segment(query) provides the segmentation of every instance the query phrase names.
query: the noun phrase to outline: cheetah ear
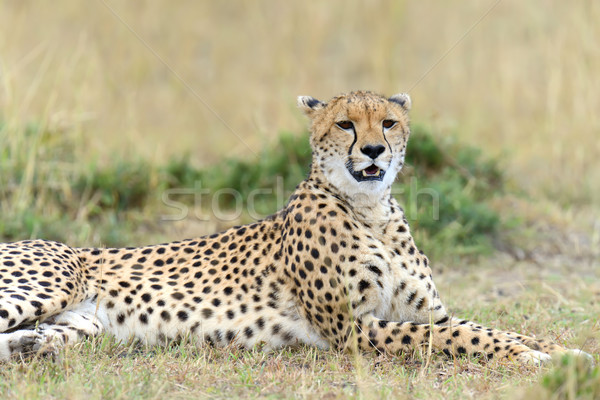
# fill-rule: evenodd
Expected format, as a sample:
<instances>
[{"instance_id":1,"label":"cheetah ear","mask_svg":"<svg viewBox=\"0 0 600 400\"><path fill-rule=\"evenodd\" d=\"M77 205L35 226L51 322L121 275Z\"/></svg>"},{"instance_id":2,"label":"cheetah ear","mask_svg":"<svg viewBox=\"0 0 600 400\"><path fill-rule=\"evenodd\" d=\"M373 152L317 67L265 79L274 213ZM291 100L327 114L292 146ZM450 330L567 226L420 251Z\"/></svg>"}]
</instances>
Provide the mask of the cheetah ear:
<instances>
[{"instance_id":1,"label":"cheetah ear","mask_svg":"<svg viewBox=\"0 0 600 400\"><path fill-rule=\"evenodd\" d=\"M406 112L408 112L411 108L412 103L410 97L407 93L401 93L391 96L388 100L388 101L396 103L400 105L405 111Z\"/></svg>"},{"instance_id":2,"label":"cheetah ear","mask_svg":"<svg viewBox=\"0 0 600 400\"><path fill-rule=\"evenodd\" d=\"M297 101L298 106L307 116L311 117L315 112L320 110L324 108L326 104L312 97L308 96L298 96Z\"/></svg>"}]
</instances>

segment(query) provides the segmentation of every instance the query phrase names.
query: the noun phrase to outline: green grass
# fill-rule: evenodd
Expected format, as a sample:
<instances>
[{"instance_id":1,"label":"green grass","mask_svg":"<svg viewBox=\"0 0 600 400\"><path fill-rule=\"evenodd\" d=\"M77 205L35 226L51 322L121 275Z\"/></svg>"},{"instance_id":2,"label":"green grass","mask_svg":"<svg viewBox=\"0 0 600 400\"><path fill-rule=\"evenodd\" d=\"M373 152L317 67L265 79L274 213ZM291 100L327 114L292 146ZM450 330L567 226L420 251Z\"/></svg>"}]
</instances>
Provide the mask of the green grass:
<instances>
[{"instance_id":1,"label":"green grass","mask_svg":"<svg viewBox=\"0 0 600 400\"><path fill-rule=\"evenodd\" d=\"M81 143L75 138L75 132L67 130L53 131L43 124L27 124L23 126L12 126L0 123L0 186L0 240L7 241L34 238L43 238L77 244L82 244L91 241L98 245L123 245L131 239L136 230L148 217L142 215L143 208L153 199L152 191L160 187L152 183L153 170L146 161L114 162L99 168L95 162L82 163L74 155Z\"/></svg>"},{"instance_id":2,"label":"green grass","mask_svg":"<svg viewBox=\"0 0 600 400\"><path fill-rule=\"evenodd\" d=\"M287 348L266 353L257 349L215 348L186 341L166 347L148 347L134 343L119 344L110 336L101 336L62 350L56 358L39 358L11 361L0 366L0 391L4 399L88 398L93 399L211 398L218 399L243 398L277 399L281 398L382 399L410 398L423 399L503 398L544 399L593 399L597 396L600 379L598 370L579 364L571 358L541 368L517 365L506 361L494 360L488 363L466 358L451 360L435 354L429 358L426 351L396 356L382 356L375 354L356 356L306 347L291 349ZM438 277L439 288L449 307L458 316L471 316L485 325L515 330L548 338L573 348L582 348L593 354L596 362L600 362L600 333L596 318L600 311L600 287L597 283L563 279L550 284L551 292L544 285L549 281L530 265L528 270L516 285L513 277L510 296L498 294L492 289L503 285L495 264L482 264L476 273L468 266L458 267ZM567 278L572 265L553 272ZM559 291L568 302L567 306L551 294ZM499 269L508 276L514 276L514 271ZM472 282L476 279L484 283L477 286ZM592 273L593 266L584 270ZM449 296L461 292L462 296Z\"/></svg>"},{"instance_id":3,"label":"green grass","mask_svg":"<svg viewBox=\"0 0 600 400\"><path fill-rule=\"evenodd\" d=\"M504 178L497 161L483 157L478 149L448 140L443 141L422 125L415 124L406 156L407 172L402 173L392 190L404 208L418 242L434 257L444 255L445 257L488 254L493 250L492 241L498 237L505 221L500 216L490 205L491 201L502 193ZM172 160L164 170L167 175L166 180L171 187L195 188L199 183L203 188L210 188L212 193L225 189L232 189L241 195L244 210L252 208L260 215L268 215L279 209L298 183L306 177L309 171L311 153L307 134L299 135L286 133L281 135L275 143L265 147L258 156L249 160L228 159L204 169L195 169L186 157ZM236 201L232 196L222 198L222 205L233 207ZM266 194L254 198L251 193L261 191ZM250 205L248 199L257 200Z\"/></svg>"},{"instance_id":4,"label":"green grass","mask_svg":"<svg viewBox=\"0 0 600 400\"><path fill-rule=\"evenodd\" d=\"M197 189L209 189L203 212L211 213L212 196L222 193L216 200L219 208L228 209L238 207L243 211L233 223L246 222L272 214L283 206L294 189L308 174L311 157L307 134L284 133L273 143L264 147L259 156L245 159L227 158L208 167L200 168L193 166L189 157L173 158L163 166L141 159L115 160L100 164L93 160L81 164L72 157L78 143L69 132L53 132L41 125L27 125L22 132L7 126L0 127L0 140L8 144L0 154L2 170L0 200L7 209L0 217L0 236L5 240L38 237L68 242L78 230L87 234L75 237L76 245L91 237L97 237L96 242L104 245L119 246L131 245L132 231L155 213L165 212L160 195L172 189L189 189L185 196L174 194L168 196L193 208L201 195ZM489 254L493 249L492 243L498 237L504 222L489 203L502 192L504 178L496 161L484 158L477 149L448 140L441 140L424 126L415 124L408 148L406 172L402 173L393 190L404 207L418 242L433 257Z\"/></svg>"}]
</instances>

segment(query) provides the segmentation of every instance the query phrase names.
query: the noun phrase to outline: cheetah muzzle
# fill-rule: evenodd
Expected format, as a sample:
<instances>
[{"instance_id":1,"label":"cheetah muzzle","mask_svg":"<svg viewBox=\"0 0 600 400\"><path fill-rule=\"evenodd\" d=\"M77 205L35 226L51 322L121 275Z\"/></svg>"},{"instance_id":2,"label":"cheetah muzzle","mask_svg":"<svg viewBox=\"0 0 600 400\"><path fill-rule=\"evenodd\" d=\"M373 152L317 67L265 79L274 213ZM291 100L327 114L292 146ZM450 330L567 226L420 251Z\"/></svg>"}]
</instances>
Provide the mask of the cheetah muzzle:
<instances>
[{"instance_id":1,"label":"cheetah muzzle","mask_svg":"<svg viewBox=\"0 0 600 400\"><path fill-rule=\"evenodd\" d=\"M386 171L381 169L377 166L373 164L365 168L360 171L354 171L352 167L348 165L348 169L352 175L358 182L369 181L382 181Z\"/></svg>"},{"instance_id":2,"label":"cheetah muzzle","mask_svg":"<svg viewBox=\"0 0 600 400\"><path fill-rule=\"evenodd\" d=\"M464 354L537 363L548 360L551 354L567 352L559 345L514 333L487 328L470 321L449 317L434 283L428 259L415 245L402 209L391 193L392 184L403 163L410 131L408 113L412 103L408 95L400 94L387 98L367 91L339 95L326 103L304 95L297 103L311 121L310 141L313 152L310 175L295 190L284 209L260 221L209 236L138 248L73 248L53 241L33 240L0 244L0 333L0 359L46 348L54 352L64 346L104 332L123 340L134 337L148 344L163 344L188 335L214 345L251 347L262 343L267 349L304 343L322 348L373 350L394 354L432 346L434 350L452 357Z\"/></svg>"}]
</instances>

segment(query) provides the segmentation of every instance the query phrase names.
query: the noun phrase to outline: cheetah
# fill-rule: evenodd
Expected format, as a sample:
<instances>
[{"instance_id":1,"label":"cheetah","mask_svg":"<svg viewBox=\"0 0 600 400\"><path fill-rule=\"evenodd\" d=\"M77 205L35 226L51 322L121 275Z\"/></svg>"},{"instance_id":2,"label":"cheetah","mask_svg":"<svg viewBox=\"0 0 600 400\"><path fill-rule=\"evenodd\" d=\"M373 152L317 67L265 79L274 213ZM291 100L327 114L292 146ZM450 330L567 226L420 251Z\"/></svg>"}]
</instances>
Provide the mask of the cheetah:
<instances>
[{"instance_id":1,"label":"cheetah","mask_svg":"<svg viewBox=\"0 0 600 400\"><path fill-rule=\"evenodd\" d=\"M500 331L448 315L434 283L428 258L417 249L401 206L391 194L391 186L403 165L409 134L410 97L404 93L386 97L363 90L337 96L326 103L305 95L298 98L298 105L311 122L310 142L313 153L309 176L297 186L284 209L260 221L200 238L138 248L74 248L52 241L32 240L0 244L0 359L8 360L12 355L55 352L62 347L105 332L121 340L135 338L147 344L165 344L188 336L217 346L233 345L248 348L260 345L265 350L300 344L351 351L377 351L391 355L427 347L448 356L475 355L483 359L502 358L521 363L539 363L549 360L552 354L570 351L558 345L512 332Z\"/></svg>"}]
</instances>

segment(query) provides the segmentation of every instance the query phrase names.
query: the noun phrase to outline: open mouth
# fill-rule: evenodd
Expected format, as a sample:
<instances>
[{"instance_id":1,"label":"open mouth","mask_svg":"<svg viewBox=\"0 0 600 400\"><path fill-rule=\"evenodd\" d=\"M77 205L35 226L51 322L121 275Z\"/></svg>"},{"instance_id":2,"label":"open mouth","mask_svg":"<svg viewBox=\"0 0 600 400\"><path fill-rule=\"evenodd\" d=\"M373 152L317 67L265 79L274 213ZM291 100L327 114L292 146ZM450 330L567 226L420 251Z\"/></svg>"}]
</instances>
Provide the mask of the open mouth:
<instances>
[{"instance_id":1,"label":"open mouth","mask_svg":"<svg viewBox=\"0 0 600 400\"><path fill-rule=\"evenodd\" d=\"M381 181L385 175L385 171L373 164L370 166L360 171L350 171L356 180L360 182L363 181Z\"/></svg>"}]
</instances>

